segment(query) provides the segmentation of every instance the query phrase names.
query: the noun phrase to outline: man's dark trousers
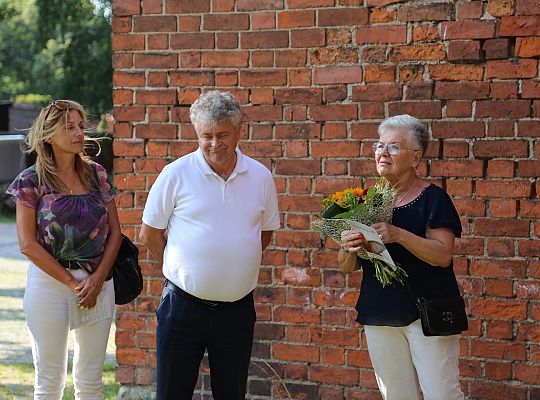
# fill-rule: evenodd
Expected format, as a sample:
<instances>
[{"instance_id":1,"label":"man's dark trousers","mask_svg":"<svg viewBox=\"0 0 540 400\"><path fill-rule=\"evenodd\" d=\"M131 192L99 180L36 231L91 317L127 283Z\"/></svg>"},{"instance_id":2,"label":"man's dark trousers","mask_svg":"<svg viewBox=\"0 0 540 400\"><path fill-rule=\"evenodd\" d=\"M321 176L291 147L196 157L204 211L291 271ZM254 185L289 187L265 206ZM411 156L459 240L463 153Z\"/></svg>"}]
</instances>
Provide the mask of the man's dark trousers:
<instances>
[{"instance_id":1,"label":"man's dark trousers","mask_svg":"<svg viewBox=\"0 0 540 400\"><path fill-rule=\"evenodd\" d=\"M252 293L234 304L218 304L214 307L197 301L165 287L160 304L156 312L158 324L157 333L157 400L191 400L198 377L200 364L206 348L208 352L212 392L215 400L244 400L253 339L253 331L256 318Z\"/></svg>"}]
</instances>

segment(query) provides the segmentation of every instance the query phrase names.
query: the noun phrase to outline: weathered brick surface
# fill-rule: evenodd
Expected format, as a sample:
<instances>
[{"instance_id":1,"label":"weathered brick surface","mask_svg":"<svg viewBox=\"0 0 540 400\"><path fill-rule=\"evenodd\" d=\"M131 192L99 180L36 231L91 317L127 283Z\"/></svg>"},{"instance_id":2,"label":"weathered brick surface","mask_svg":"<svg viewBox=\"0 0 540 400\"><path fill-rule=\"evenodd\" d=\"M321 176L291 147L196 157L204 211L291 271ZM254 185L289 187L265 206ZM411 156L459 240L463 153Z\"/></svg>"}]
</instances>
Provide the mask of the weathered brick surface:
<instances>
[{"instance_id":1,"label":"weathered brick surface","mask_svg":"<svg viewBox=\"0 0 540 400\"><path fill-rule=\"evenodd\" d=\"M470 330L461 337L461 381L467 399L540 399L540 245L540 205L538 200L540 167L540 3L536 0L235 0L113 0L113 74L115 181L121 192L116 201L124 233L136 238L148 190L165 164L197 148L196 136L189 122L189 106L201 92L217 88L233 92L245 106L242 151L264 163L274 173L283 224L263 258L255 299L258 318L247 398L268 399L313 399L380 399L361 327L354 322L361 272L346 276L338 271L335 243L323 247L309 224L319 211L321 197L346 186L373 183L377 177L369 144L376 139L379 120L398 113L411 113L427 123L431 137L428 153L418 172L449 191L462 218L463 236L456 241L454 265L470 314ZM124 385L154 385L156 308L163 284L160 268L141 247L141 262L145 278L143 294L132 304L119 307L117 322L117 381ZM205 358L196 398L211 398L207 362Z\"/></svg>"}]
</instances>

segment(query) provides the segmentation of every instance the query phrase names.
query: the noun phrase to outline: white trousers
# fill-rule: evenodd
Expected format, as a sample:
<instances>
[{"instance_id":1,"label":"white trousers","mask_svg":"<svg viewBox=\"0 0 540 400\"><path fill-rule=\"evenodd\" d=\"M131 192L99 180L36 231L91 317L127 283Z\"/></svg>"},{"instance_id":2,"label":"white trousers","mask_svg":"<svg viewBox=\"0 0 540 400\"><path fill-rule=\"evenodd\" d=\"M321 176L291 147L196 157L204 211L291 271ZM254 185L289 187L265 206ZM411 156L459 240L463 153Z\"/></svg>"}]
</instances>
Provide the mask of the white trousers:
<instances>
[{"instance_id":1,"label":"white trousers","mask_svg":"<svg viewBox=\"0 0 540 400\"><path fill-rule=\"evenodd\" d=\"M73 307L69 308L70 302L76 301L76 296L67 287L48 275L35 265L30 264L28 271L23 305L27 324L30 333L35 372L34 400L61 400L66 381L68 354L68 333L70 329L70 313L73 317ZM103 400L102 374L108 338L112 320L112 310L107 317L102 315L97 321L83 324L74 330L74 348L73 373L76 400ZM114 289L113 280L105 281L100 296L111 311L114 307ZM79 282L88 274L82 270L72 270L72 274Z\"/></svg>"},{"instance_id":2,"label":"white trousers","mask_svg":"<svg viewBox=\"0 0 540 400\"><path fill-rule=\"evenodd\" d=\"M423 335L420 319L404 327L374 326L364 326L368 347L369 354L374 368L379 388L384 400L416 400L420 398L419 385L425 400L464 400L464 395L459 384L459 368L458 364L459 350L459 335L427 337Z\"/></svg>"}]
</instances>

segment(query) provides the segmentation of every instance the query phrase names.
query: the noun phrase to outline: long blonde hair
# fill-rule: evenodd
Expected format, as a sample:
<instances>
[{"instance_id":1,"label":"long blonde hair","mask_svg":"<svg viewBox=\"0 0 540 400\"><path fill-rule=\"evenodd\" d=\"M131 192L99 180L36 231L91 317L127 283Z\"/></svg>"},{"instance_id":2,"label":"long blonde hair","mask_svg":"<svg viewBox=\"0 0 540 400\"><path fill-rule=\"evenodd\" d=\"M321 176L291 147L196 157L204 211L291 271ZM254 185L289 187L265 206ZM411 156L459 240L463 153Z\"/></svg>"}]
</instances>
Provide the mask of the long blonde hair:
<instances>
[{"instance_id":1,"label":"long blonde hair","mask_svg":"<svg viewBox=\"0 0 540 400\"><path fill-rule=\"evenodd\" d=\"M83 107L77 102L70 100L59 100L43 108L30 129L26 138L27 153L35 152L36 156L36 169L40 190L51 188L59 192L70 190L58 176L58 169L51 144L46 141L63 129L67 129L69 111L76 111L80 116L84 125L86 125L87 119L87 114ZM82 183L86 190L90 190L96 183L95 173L88 157L83 153L75 154L75 169ZM85 140L90 139L85 136Z\"/></svg>"}]
</instances>

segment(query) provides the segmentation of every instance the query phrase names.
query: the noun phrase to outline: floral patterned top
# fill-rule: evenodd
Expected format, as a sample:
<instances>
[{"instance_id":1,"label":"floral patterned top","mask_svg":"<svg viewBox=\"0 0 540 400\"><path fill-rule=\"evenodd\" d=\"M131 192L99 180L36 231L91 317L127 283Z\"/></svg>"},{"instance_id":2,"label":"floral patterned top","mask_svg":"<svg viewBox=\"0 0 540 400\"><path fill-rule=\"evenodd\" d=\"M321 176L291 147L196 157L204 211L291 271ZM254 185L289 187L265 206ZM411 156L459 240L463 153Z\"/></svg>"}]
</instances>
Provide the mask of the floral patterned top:
<instances>
[{"instance_id":1,"label":"floral patterned top","mask_svg":"<svg viewBox=\"0 0 540 400\"><path fill-rule=\"evenodd\" d=\"M98 186L91 189L89 193L80 195L62 194L51 188L38 188L38 179L35 166L31 166L20 173L7 189L7 193L15 199L19 199L23 204L36 210L37 232L37 241L58 260L76 260L86 264L88 270L92 272L96 270L103 254L105 243L109 232L107 204L116 196L116 190L104 167L94 162L90 162L96 172Z\"/></svg>"}]
</instances>

